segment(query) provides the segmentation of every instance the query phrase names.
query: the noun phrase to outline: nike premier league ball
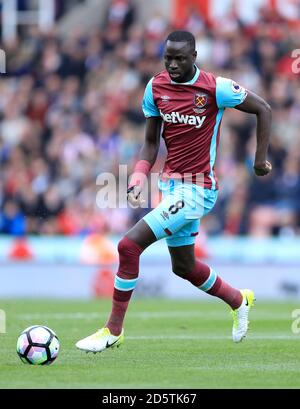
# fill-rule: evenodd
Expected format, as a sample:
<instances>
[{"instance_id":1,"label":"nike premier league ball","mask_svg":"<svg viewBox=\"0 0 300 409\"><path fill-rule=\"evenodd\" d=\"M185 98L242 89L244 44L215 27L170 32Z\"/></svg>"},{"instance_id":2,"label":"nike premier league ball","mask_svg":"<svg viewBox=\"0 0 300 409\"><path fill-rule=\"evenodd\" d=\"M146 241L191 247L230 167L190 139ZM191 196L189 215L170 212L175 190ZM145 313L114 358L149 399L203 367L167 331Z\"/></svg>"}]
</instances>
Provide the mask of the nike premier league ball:
<instances>
[{"instance_id":1,"label":"nike premier league ball","mask_svg":"<svg viewBox=\"0 0 300 409\"><path fill-rule=\"evenodd\" d=\"M60 343L54 331L47 327L39 325L35 325L27 328L21 333L17 341L17 352L19 356L23 363L34 365L48 365L54 362L58 355L60 347Z\"/></svg>"}]
</instances>

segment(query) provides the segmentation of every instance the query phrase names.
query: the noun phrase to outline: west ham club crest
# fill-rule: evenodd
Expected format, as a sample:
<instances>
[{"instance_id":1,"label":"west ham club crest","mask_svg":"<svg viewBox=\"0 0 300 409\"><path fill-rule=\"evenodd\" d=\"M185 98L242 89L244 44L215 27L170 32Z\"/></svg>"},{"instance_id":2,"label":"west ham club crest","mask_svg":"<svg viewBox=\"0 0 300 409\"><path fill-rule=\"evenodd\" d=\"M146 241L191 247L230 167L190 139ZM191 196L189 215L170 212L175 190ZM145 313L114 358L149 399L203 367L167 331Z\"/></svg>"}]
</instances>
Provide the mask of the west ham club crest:
<instances>
[{"instance_id":1,"label":"west ham club crest","mask_svg":"<svg viewBox=\"0 0 300 409\"><path fill-rule=\"evenodd\" d=\"M196 93L194 96L194 103L198 108L202 108L207 104L207 100L208 100L207 94L203 93Z\"/></svg>"},{"instance_id":2,"label":"west ham club crest","mask_svg":"<svg viewBox=\"0 0 300 409\"><path fill-rule=\"evenodd\" d=\"M196 93L194 96L194 105L198 108L193 108L194 112L197 113L202 113L204 112L206 108L204 108L206 105L208 101L208 97L207 94L203 93Z\"/></svg>"}]
</instances>

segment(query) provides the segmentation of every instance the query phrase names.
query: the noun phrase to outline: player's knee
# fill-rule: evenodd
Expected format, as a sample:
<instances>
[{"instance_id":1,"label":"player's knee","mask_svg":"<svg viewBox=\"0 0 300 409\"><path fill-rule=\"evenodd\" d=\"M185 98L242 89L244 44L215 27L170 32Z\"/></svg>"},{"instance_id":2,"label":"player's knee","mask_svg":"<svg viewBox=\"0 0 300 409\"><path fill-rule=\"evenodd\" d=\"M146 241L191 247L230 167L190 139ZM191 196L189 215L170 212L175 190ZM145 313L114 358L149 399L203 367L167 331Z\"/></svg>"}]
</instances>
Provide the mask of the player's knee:
<instances>
[{"instance_id":1,"label":"player's knee","mask_svg":"<svg viewBox=\"0 0 300 409\"><path fill-rule=\"evenodd\" d=\"M139 259L143 249L132 240L126 236L121 239L118 245L119 259L119 269L118 274L121 274L121 278L130 279L130 277L135 278L139 275Z\"/></svg>"},{"instance_id":2,"label":"player's knee","mask_svg":"<svg viewBox=\"0 0 300 409\"><path fill-rule=\"evenodd\" d=\"M129 242L126 236L122 238L118 244L118 251L119 255L127 256L130 251L131 246L131 242Z\"/></svg>"},{"instance_id":3,"label":"player's knee","mask_svg":"<svg viewBox=\"0 0 300 409\"><path fill-rule=\"evenodd\" d=\"M122 238L118 244L118 252L120 256L126 257L139 256L142 252L143 250L132 240L125 236L125 237Z\"/></svg>"}]
</instances>

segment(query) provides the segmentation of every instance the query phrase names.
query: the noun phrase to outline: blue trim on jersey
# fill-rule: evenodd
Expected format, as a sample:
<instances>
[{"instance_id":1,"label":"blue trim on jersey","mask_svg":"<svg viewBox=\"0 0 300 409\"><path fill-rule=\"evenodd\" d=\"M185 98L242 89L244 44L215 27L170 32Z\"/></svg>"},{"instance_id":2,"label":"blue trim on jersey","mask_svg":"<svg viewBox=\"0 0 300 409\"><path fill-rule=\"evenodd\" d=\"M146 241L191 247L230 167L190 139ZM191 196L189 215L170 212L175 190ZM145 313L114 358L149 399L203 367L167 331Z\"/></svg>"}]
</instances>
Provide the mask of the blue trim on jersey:
<instances>
[{"instance_id":1,"label":"blue trim on jersey","mask_svg":"<svg viewBox=\"0 0 300 409\"><path fill-rule=\"evenodd\" d=\"M145 89L144 96L142 104L142 109L144 114L146 118L156 116L160 116L160 112L155 104L153 97L153 93L152 86L153 78L151 78L151 79L148 83Z\"/></svg>"},{"instance_id":2,"label":"blue trim on jersey","mask_svg":"<svg viewBox=\"0 0 300 409\"><path fill-rule=\"evenodd\" d=\"M217 274L211 268L210 273L210 274L207 280L200 286L198 288L205 292L209 291L213 286L215 283L217 278Z\"/></svg>"},{"instance_id":3,"label":"blue trim on jersey","mask_svg":"<svg viewBox=\"0 0 300 409\"><path fill-rule=\"evenodd\" d=\"M218 108L234 107L242 103L245 99L247 95L247 91L236 83L230 79L221 77L216 77L216 100Z\"/></svg>"},{"instance_id":4,"label":"blue trim on jersey","mask_svg":"<svg viewBox=\"0 0 300 409\"><path fill-rule=\"evenodd\" d=\"M129 291L134 289L138 280L138 278L134 279L128 279L128 280L120 278L121 277L115 276L115 280L114 287L119 290L122 291Z\"/></svg>"},{"instance_id":5,"label":"blue trim on jersey","mask_svg":"<svg viewBox=\"0 0 300 409\"><path fill-rule=\"evenodd\" d=\"M197 80L200 74L200 72L199 68L195 65L194 65L196 69L195 75L194 76L190 81L183 83L179 83L171 80L171 84L180 85L193 85Z\"/></svg>"},{"instance_id":6,"label":"blue trim on jersey","mask_svg":"<svg viewBox=\"0 0 300 409\"><path fill-rule=\"evenodd\" d=\"M224 110L224 107L223 109L219 109L218 113L216 117L216 125L215 123L210 149L210 172L209 176L212 182L212 190L215 190L216 186L216 181L214 177L213 170L213 168L215 163L217 147L217 137L218 131Z\"/></svg>"}]
</instances>

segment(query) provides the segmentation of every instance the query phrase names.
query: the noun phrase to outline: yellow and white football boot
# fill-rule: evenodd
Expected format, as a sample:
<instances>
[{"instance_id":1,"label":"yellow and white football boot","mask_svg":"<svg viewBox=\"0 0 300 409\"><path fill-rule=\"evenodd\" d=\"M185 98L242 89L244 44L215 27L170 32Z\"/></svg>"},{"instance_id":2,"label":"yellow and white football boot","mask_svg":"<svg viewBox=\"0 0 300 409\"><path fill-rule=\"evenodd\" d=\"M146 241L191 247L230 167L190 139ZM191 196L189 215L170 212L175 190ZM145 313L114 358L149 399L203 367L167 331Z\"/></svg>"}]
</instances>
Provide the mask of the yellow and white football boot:
<instances>
[{"instance_id":1,"label":"yellow and white football boot","mask_svg":"<svg viewBox=\"0 0 300 409\"><path fill-rule=\"evenodd\" d=\"M248 318L249 312L251 308L254 304L255 298L254 292L249 289L243 289L245 290L240 290L243 297L242 303L240 307L236 309L231 311L231 312L233 318L233 322L232 335L233 342L239 342L243 340L246 336L248 329L249 322Z\"/></svg>"},{"instance_id":2,"label":"yellow and white football boot","mask_svg":"<svg viewBox=\"0 0 300 409\"><path fill-rule=\"evenodd\" d=\"M111 334L110 330L106 327L100 329L95 333L77 342L76 345L77 348L84 351L89 352L97 353L109 348L119 347L124 341L124 329L122 329L121 334L117 336Z\"/></svg>"}]
</instances>

